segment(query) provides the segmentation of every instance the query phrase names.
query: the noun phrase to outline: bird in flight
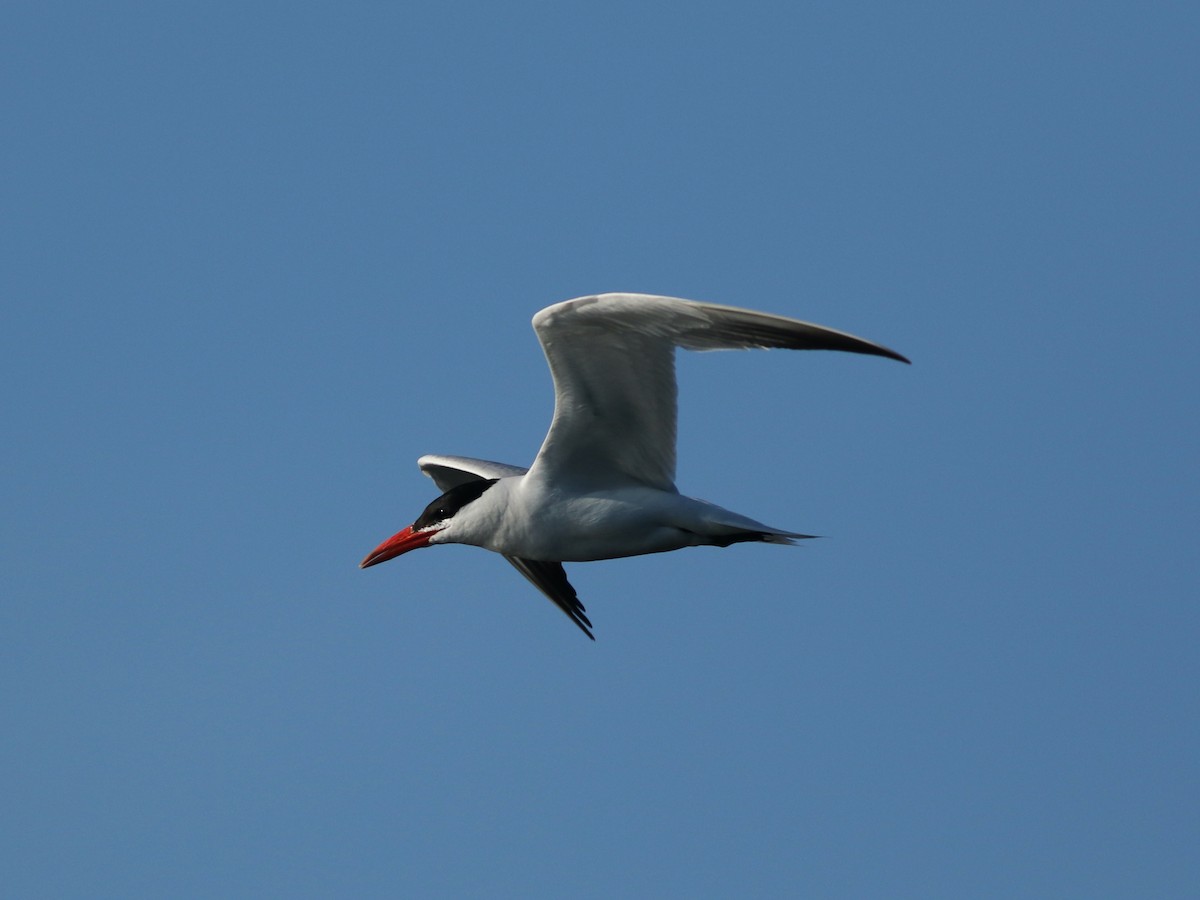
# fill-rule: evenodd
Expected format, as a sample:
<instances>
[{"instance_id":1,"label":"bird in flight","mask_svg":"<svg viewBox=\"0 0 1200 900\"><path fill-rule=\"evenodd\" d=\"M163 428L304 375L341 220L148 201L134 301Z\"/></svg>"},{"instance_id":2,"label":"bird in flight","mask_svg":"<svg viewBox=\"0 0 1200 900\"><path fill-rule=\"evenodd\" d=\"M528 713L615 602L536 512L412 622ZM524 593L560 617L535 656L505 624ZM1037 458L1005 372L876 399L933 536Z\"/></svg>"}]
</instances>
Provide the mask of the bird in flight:
<instances>
[{"instance_id":1,"label":"bird in flight","mask_svg":"<svg viewBox=\"0 0 1200 900\"><path fill-rule=\"evenodd\" d=\"M421 547L453 543L479 546L500 554L594 640L591 623L564 571L562 562L590 561L669 551L692 546L726 547L739 542L789 543L810 536L775 528L707 502L680 495L675 485L677 389L674 367L675 348L702 350L765 348L839 350L910 362L898 352L843 332L789 318L727 306L652 295L612 293L566 300L539 311L531 321L549 364L555 387L555 409L548 434L530 468L465 457L426 454L417 463L444 493L427 506L415 522L383 542L359 564L364 569Z\"/></svg>"}]
</instances>

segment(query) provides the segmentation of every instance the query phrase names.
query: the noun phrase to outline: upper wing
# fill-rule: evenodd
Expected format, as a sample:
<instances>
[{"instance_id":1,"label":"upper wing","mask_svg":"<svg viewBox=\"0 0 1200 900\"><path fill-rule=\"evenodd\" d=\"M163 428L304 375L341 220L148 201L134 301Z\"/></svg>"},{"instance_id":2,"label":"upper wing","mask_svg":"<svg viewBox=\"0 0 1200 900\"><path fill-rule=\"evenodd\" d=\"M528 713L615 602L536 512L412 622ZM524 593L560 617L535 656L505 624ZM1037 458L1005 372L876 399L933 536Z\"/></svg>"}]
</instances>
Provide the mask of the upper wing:
<instances>
[{"instance_id":1,"label":"upper wing","mask_svg":"<svg viewBox=\"0 0 1200 900\"><path fill-rule=\"evenodd\" d=\"M526 474L526 468L473 458L430 454L420 457L417 464L425 474L432 478L443 492L466 482L483 479L493 479Z\"/></svg>"},{"instance_id":2,"label":"upper wing","mask_svg":"<svg viewBox=\"0 0 1200 900\"><path fill-rule=\"evenodd\" d=\"M697 350L767 348L839 350L883 356L907 362L905 357L887 348L835 330L789 318L725 306L666 297L634 294L607 294L574 299L545 308L534 316L533 325L547 358L555 384L556 402L551 428L530 471L560 482L583 482L604 485L635 482L674 491L677 389L674 371L674 347Z\"/></svg>"},{"instance_id":3,"label":"upper wing","mask_svg":"<svg viewBox=\"0 0 1200 900\"><path fill-rule=\"evenodd\" d=\"M573 586L568 582L562 563L528 560L506 555L505 559L557 606L592 640L591 624ZM425 455L419 459L418 464L424 473L432 478L441 490L447 491L461 484L475 480L499 478L526 474L526 468L473 458L437 455Z\"/></svg>"}]
</instances>

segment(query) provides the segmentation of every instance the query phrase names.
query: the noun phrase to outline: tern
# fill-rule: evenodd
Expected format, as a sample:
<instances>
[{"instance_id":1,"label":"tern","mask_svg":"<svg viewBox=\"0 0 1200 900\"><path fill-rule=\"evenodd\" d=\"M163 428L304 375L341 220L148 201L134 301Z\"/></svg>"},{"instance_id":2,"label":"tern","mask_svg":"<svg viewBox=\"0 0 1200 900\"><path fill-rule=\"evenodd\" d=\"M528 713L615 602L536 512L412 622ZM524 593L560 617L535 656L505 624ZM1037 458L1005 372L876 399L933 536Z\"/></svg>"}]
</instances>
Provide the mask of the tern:
<instances>
[{"instance_id":1,"label":"tern","mask_svg":"<svg viewBox=\"0 0 1200 900\"><path fill-rule=\"evenodd\" d=\"M810 536L779 529L707 502L681 495L675 486L677 393L674 365L676 348L703 350L764 348L838 350L910 361L893 350L840 331L786 317L710 303L643 294L611 293L566 300L538 311L531 321L550 367L555 389L555 409L548 434L530 468L459 456L425 455L417 463L443 493L411 524L379 545L359 564L364 569L422 547L453 543L474 545L499 553L555 604L593 641L592 625L561 563L603 560L702 546L726 547L739 542L791 543Z\"/></svg>"}]
</instances>

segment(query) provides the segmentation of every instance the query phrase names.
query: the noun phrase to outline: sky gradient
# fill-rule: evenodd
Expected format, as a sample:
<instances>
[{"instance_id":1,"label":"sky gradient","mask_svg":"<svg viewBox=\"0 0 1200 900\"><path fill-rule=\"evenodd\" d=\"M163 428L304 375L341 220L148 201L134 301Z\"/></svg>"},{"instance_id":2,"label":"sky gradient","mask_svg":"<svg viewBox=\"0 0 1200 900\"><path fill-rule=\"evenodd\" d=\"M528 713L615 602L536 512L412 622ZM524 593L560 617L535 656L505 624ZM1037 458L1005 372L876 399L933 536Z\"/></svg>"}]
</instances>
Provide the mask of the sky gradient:
<instances>
[{"instance_id":1,"label":"sky gradient","mask_svg":"<svg viewBox=\"0 0 1200 900\"><path fill-rule=\"evenodd\" d=\"M1200 247L1200 12L1185 3L317 4L8 4L0 15L2 234L0 517L0 871L13 897L124 897L1181 897L1200 893L1197 663ZM553 392L528 319L550 302L604 290L661 293L793 315L893 346L914 364L825 352L680 354L680 489L778 526L827 536L798 548L734 546L566 567L595 627L595 645L501 560L473 547L434 548L361 572L356 563L438 494L414 463L422 453L463 454L527 466L548 427Z\"/></svg>"}]
</instances>

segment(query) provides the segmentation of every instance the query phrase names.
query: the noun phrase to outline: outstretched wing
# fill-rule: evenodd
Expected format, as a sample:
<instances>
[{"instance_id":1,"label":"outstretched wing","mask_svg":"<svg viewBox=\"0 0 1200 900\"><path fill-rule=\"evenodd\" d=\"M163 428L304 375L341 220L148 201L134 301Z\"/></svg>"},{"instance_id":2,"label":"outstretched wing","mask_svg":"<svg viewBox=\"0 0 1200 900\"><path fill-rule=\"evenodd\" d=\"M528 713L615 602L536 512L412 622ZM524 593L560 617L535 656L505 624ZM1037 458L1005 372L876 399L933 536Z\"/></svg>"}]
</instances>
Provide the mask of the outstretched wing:
<instances>
[{"instance_id":1,"label":"outstretched wing","mask_svg":"<svg viewBox=\"0 0 1200 900\"><path fill-rule=\"evenodd\" d=\"M674 368L674 348L697 350L766 348L839 350L909 361L894 351L843 332L784 317L714 304L640 294L606 294L573 299L545 308L535 315L532 322L548 361L555 384L555 411L549 432L530 471L537 479L580 487L613 487L634 482L674 492L677 389Z\"/></svg>"},{"instance_id":2,"label":"outstretched wing","mask_svg":"<svg viewBox=\"0 0 1200 900\"><path fill-rule=\"evenodd\" d=\"M528 472L526 468L485 460L467 457L429 454L419 458L418 464L424 474L432 478L437 486L444 492L466 482L484 479L494 479L522 475Z\"/></svg>"},{"instance_id":3,"label":"outstretched wing","mask_svg":"<svg viewBox=\"0 0 1200 900\"><path fill-rule=\"evenodd\" d=\"M591 639L595 640L583 604L579 601L575 590L568 580L561 563L528 560L506 555L505 559L557 606ZM437 455L425 455L419 459L418 464L424 473L432 478L443 492L470 481L499 478L526 474L525 468L475 458Z\"/></svg>"},{"instance_id":4,"label":"outstretched wing","mask_svg":"<svg viewBox=\"0 0 1200 900\"><path fill-rule=\"evenodd\" d=\"M562 563L530 560L509 556L503 557L568 616L590 639L595 640L591 630L592 626L586 615L585 608L578 599L576 591L567 579Z\"/></svg>"}]
</instances>

